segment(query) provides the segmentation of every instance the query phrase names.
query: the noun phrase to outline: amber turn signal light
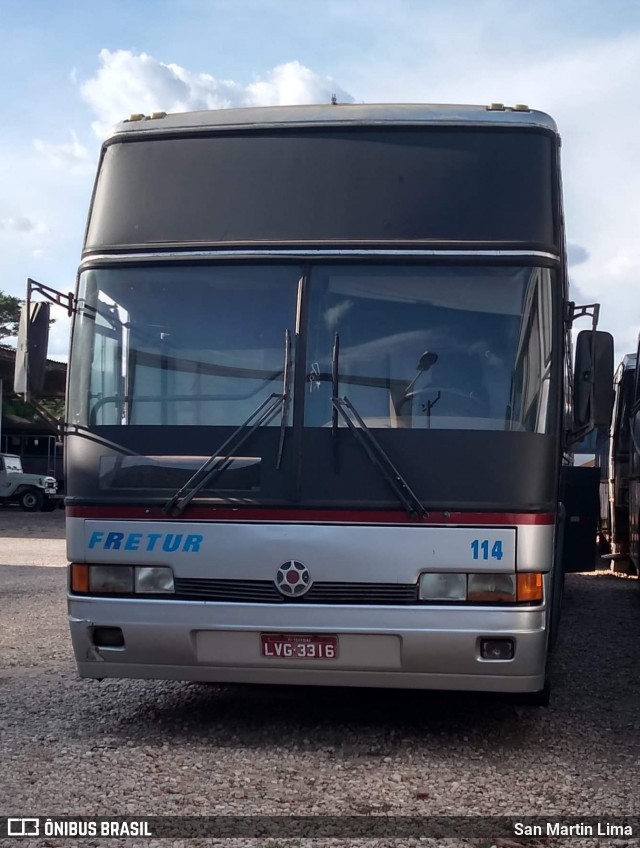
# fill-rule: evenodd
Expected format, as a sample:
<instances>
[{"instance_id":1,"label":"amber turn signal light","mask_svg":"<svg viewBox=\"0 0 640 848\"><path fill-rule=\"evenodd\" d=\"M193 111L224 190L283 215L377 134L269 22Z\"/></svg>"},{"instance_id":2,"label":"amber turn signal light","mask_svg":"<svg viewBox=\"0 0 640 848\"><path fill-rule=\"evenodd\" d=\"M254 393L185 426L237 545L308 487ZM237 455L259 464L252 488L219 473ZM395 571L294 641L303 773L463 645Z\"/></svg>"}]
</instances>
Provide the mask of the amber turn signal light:
<instances>
[{"instance_id":1,"label":"amber turn signal light","mask_svg":"<svg viewBox=\"0 0 640 848\"><path fill-rule=\"evenodd\" d=\"M517 578L517 602L541 602L543 599L543 577L541 573L537 572L532 572L528 573L518 573Z\"/></svg>"},{"instance_id":2,"label":"amber turn signal light","mask_svg":"<svg viewBox=\"0 0 640 848\"><path fill-rule=\"evenodd\" d=\"M85 593L89 591L89 566L85 564L80 564L72 563L70 567L71 573L70 581L71 591L81 593Z\"/></svg>"}]
</instances>

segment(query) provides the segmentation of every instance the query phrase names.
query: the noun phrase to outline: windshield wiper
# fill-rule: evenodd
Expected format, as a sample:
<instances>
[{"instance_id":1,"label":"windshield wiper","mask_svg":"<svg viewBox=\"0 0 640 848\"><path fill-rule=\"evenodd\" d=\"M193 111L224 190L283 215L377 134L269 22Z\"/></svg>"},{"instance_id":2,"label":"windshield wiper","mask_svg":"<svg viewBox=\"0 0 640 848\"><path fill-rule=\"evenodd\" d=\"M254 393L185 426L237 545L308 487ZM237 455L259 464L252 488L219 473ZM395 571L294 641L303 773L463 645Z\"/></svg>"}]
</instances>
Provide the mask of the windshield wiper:
<instances>
[{"instance_id":1,"label":"windshield wiper","mask_svg":"<svg viewBox=\"0 0 640 848\"><path fill-rule=\"evenodd\" d=\"M357 440L362 446L373 465L378 469L405 509L410 515L420 517L425 515L426 511L419 499L383 449L348 398L345 396L331 399L333 408L339 413Z\"/></svg>"},{"instance_id":2,"label":"windshield wiper","mask_svg":"<svg viewBox=\"0 0 640 848\"><path fill-rule=\"evenodd\" d=\"M373 465L378 469L405 509L411 516L420 517L425 515L426 511L421 502L402 475L394 465L360 415L346 396L339 397L339 335L335 333L332 360L332 435L334 458L337 467L338 414L342 417L348 427L365 451Z\"/></svg>"},{"instance_id":3,"label":"windshield wiper","mask_svg":"<svg viewBox=\"0 0 640 848\"><path fill-rule=\"evenodd\" d=\"M279 445L276 465L279 469L282 456L289 404L291 361L291 331L285 330L285 362L283 372L283 393L273 393L258 406L243 423L239 425L223 443L169 500L163 508L163 512L174 517L180 515L186 507L205 485L210 485L233 463L233 455L259 427L267 425L280 412L282 416Z\"/></svg>"},{"instance_id":4,"label":"windshield wiper","mask_svg":"<svg viewBox=\"0 0 640 848\"><path fill-rule=\"evenodd\" d=\"M290 403L291 360L291 353L292 347L290 330L285 330L285 362L283 378L282 411L281 417L279 445L276 465L276 469L280 468L283 452L286 429L288 422Z\"/></svg>"}]
</instances>

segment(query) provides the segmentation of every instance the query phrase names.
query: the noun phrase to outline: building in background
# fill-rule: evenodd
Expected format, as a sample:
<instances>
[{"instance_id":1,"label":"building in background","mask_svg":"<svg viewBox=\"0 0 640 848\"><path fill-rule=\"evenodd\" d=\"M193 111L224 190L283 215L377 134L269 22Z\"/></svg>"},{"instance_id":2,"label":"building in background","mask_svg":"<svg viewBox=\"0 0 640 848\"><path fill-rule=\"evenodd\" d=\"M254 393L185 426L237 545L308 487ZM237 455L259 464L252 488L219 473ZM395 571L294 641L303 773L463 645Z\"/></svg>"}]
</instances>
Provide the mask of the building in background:
<instances>
[{"instance_id":1,"label":"building in background","mask_svg":"<svg viewBox=\"0 0 640 848\"><path fill-rule=\"evenodd\" d=\"M59 482L63 482L63 444L57 428L54 423L42 417L36 409L26 404L15 394L13 384L15 360L15 348L0 344L0 451L21 456L24 472L47 474L55 477ZM62 413L67 367L65 363L48 360L43 402L54 414L57 406Z\"/></svg>"}]
</instances>

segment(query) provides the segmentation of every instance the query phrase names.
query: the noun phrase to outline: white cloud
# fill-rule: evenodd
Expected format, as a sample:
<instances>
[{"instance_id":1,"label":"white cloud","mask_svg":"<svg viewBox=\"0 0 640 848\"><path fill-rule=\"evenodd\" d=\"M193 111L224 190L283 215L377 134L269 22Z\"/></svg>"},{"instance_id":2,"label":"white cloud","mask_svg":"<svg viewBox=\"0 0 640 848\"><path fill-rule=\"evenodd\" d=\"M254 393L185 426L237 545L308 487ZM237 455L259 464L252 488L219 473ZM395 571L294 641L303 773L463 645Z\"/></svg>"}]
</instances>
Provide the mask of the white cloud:
<instances>
[{"instance_id":1,"label":"white cloud","mask_svg":"<svg viewBox=\"0 0 640 848\"><path fill-rule=\"evenodd\" d=\"M11 232L21 234L27 234L37 232L41 229L41 225L29 218L24 216L19 216L15 217L0 219L0 231Z\"/></svg>"},{"instance_id":2,"label":"white cloud","mask_svg":"<svg viewBox=\"0 0 640 848\"><path fill-rule=\"evenodd\" d=\"M265 80L258 80L247 87L243 103L238 105L259 106L284 105L301 105L313 103L329 103L334 93L339 102L353 102L353 97L337 85L331 78L319 76L296 60L278 66L268 73Z\"/></svg>"},{"instance_id":3,"label":"white cloud","mask_svg":"<svg viewBox=\"0 0 640 848\"><path fill-rule=\"evenodd\" d=\"M336 94L339 101L350 102L354 99L329 77L321 77L297 61L292 61L275 67L263 78L258 77L248 85L229 80L220 80L207 73L195 73L175 64L166 64L145 53L137 54L125 50L111 51L104 49L100 52L101 66L93 77L81 85L81 94L99 119L92 124L95 133L102 138L112 126L132 113L150 113L154 111L179 112L247 106L259 106L329 102L332 94Z\"/></svg>"},{"instance_id":4,"label":"white cloud","mask_svg":"<svg viewBox=\"0 0 640 848\"><path fill-rule=\"evenodd\" d=\"M570 299L579 306L588 304L593 300L586 296L576 284L572 278L570 278ZM584 326L576 326L576 330L583 329L587 327L586 323Z\"/></svg>"},{"instance_id":5,"label":"white cloud","mask_svg":"<svg viewBox=\"0 0 640 848\"><path fill-rule=\"evenodd\" d=\"M588 251L583 246L570 243L567 246L567 256L570 267L574 267L589 260L590 256Z\"/></svg>"},{"instance_id":6,"label":"white cloud","mask_svg":"<svg viewBox=\"0 0 640 848\"><path fill-rule=\"evenodd\" d=\"M42 236L48 232L48 227L40 220L23 215L14 215L9 217L0 218L0 236L3 242L3 252L10 245L17 249L23 248L26 243L33 246L35 238L37 245ZM33 247L34 250L38 248Z\"/></svg>"},{"instance_id":7,"label":"white cloud","mask_svg":"<svg viewBox=\"0 0 640 848\"><path fill-rule=\"evenodd\" d=\"M35 149L47 159L52 164L56 167L68 170L85 170L94 167L88 149L80 143L75 132L71 132L72 138L71 143L63 144L53 144L37 139L34 142Z\"/></svg>"}]
</instances>

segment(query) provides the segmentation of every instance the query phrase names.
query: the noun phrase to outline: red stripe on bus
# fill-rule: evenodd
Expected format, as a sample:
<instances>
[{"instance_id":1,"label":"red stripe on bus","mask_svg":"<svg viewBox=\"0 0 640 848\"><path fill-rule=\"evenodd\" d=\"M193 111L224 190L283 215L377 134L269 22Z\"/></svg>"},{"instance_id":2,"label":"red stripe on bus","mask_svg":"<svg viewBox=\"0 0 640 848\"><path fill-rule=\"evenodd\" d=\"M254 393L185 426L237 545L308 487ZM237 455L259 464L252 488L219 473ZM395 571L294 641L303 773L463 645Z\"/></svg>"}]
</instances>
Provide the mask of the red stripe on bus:
<instances>
[{"instance_id":1,"label":"red stripe on bus","mask_svg":"<svg viewBox=\"0 0 640 848\"><path fill-rule=\"evenodd\" d=\"M178 518L165 514L161 507L148 507L133 505L104 506L66 506L66 516L74 518L97 519L188 521L198 520L244 522L320 522L336 524L347 523L416 525L421 524L518 525L555 525L555 515L551 513L453 512L430 512L422 518L409 518L406 512L393 510L313 509L272 508L268 507L188 507Z\"/></svg>"}]
</instances>

